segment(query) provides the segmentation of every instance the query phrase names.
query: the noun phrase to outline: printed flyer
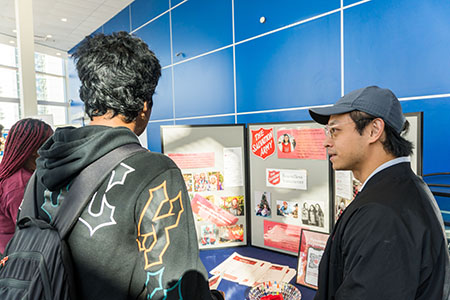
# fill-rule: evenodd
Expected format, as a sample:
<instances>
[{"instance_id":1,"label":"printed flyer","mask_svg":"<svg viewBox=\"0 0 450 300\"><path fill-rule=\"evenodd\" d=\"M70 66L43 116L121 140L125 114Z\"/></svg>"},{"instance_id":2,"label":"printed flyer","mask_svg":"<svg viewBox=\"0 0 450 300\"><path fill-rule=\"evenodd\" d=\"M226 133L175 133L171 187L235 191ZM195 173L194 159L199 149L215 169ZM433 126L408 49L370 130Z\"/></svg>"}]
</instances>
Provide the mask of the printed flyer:
<instances>
[{"instance_id":1,"label":"printed flyer","mask_svg":"<svg viewBox=\"0 0 450 300\"><path fill-rule=\"evenodd\" d=\"M268 187L285 188L292 189L307 190L307 170L298 170L276 169L266 169L266 184Z\"/></svg>"},{"instance_id":2,"label":"printed flyer","mask_svg":"<svg viewBox=\"0 0 450 300\"><path fill-rule=\"evenodd\" d=\"M264 245L267 246L295 253L299 253L298 252L301 228L300 226L264 220Z\"/></svg>"},{"instance_id":3,"label":"printed flyer","mask_svg":"<svg viewBox=\"0 0 450 300\"><path fill-rule=\"evenodd\" d=\"M297 278L296 283L312 288L317 289L318 277L319 264L323 254L329 235L324 233L318 232L302 229L301 233L298 259Z\"/></svg>"},{"instance_id":4,"label":"printed flyer","mask_svg":"<svg viewBox=\"0 0 450 300\"><path fill-rule=\"evenodd\" d=\"M325 138L325 134L322 128L308 128L304 129L281 129L277 130L278 158L301 159L309 159L326 160L326 150L323 144Z\"/></svg>"}]
</instances>

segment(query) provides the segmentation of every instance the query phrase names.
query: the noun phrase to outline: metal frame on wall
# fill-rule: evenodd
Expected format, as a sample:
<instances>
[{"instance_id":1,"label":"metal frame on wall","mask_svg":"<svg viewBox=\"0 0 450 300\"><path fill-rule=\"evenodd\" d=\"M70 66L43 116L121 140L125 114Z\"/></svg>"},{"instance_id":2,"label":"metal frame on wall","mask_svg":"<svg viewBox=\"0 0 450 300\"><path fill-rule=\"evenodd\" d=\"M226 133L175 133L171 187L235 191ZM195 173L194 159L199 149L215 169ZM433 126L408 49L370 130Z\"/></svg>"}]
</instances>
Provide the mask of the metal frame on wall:
<instances>
[{"instance_id":1,"label":"metal frame on wall","mask_svg":"<svg viewBox=\"0 0 450 300\"><path fill-rule=\"evenodd\" d=\"M325 136L323 126L311 121L301 121L297 122L261 123L248 124L249 196L251 235L251 245L297 256L300 238L301 228L329 233L332 227L332 199L333 173L323 143ZM266 205L270 208L268 214Z\"/></svg>"},{"instance_id":2,"label":"metal frame on wall","mask_svg":"<svg viewBox=\"0 0 450 300\"><path fill-rule=\"evenodd\" d=\"M246 140L245 124L226 124L224 125L183 125L161 126L161 144L162 152L171 158L181 169L191 201L191 205L194 215L198 241L200 249L212 249L247 245L248 235L247 175Z\"/></svg>"}]
</instances>

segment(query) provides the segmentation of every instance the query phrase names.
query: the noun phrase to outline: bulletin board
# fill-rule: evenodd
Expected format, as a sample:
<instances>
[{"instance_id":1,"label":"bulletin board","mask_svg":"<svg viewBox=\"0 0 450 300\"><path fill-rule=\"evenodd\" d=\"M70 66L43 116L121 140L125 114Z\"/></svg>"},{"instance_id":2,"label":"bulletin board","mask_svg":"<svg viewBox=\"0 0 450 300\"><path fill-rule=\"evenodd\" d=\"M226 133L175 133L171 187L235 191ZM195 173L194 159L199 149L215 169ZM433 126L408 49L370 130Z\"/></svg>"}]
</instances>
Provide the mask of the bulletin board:
<instances>
[{"instance_id":1,"label":"bulletin board","mask_svg":"<svg viewBox=\"0 0 450 300\"><path fill-rule=\"evenodd\" d=\"M335 223L343 212L346 207L351 203L355 197L360 184L352 175L352 171L335 171L334 177L335 179L334 188L334 209L333 218ZM409 124L409 129L404 138L413 143L413 152L411 156L411 168L417 175L422 176L422 162L423 154L422 156L423 142L422 136L423 128L423 112L415 112L413 113L408 113L404 114Z\"/></svg>"},{"instance_id":2,"label":"bulletin board","mask_svg":"<svg viewBox=\"0 0 450 300\"><path fill-rule=\"evenodd\" d=\"M302 229L308 229L329 234L332 222L332 170L323 143L325 136L323 126L314 122L289 122L287 123L261 123L248 125L249 193L250 200L251 240L252 245L297 256L299 251L300 234Z\"/></svg>"},{"instance_id":3,"label":"bulletin board","mask_svg":"<svg viewBox=\"0 0 450 300\"><path fill-rule=\"evenodd\" d=\"M234 125L184 126L161 126L161 132L162 152L173 160L181 170L183 175L190 198L195 221L199 248L202 249L232 247L247 244L247 201L245 168L246 164L245 151L246 147L245 126L241 124Z\"/></svg>"}]
</instances>

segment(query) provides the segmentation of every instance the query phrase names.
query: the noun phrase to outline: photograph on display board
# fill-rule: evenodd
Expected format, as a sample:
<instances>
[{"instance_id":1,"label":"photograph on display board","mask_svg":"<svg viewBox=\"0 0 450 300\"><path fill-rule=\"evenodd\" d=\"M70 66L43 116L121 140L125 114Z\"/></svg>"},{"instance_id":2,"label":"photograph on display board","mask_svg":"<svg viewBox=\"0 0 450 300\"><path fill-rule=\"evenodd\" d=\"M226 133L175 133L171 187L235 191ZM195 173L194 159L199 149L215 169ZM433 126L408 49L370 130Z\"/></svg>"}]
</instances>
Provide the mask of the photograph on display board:
<instances>
[{"instance_id":1,"label":"photograph on display board","mask_svg":"<svg viewBox=\"0 0 450 300\"><path fill-rule=\"evenodd\" d=\"M325 139L325 135L323 129L319 128L289 129L281 129L277 129L278 158L299 159L311 159L326 160L326 149L322 146Z\"/></svg>"},{"instance_id":2,"label":"photograph on display board","mask_svg":"<svg viewBox=\"0 0 450 300\"><path fill-rule=\"evenodd\" d=\"M219 227L219 243L224 244L222 243L239 242L243 242L244 238L244 228L243 224L235 224L237 225L229 226L225 226Z\"/></svg>"},{"instance_id":3,"label":"photograph on display board","mask_svg":"<svg viewBox=\"0 0 450 300\"><path fill-rule=\"evenodd\" d=\"M277 214L278 216L294 218L297 219L298 217L299 207L298 202L290 202L281 200L277 200L276 203L277 210Z\"/></svg>"},{"instance_id":4,"label":"photograph on display board","mask_svg":"<svg viewBox=\"0 0 450 300\"><path fill-rule=\"evenodd\" d=\"M219 242L218 241L218 230L216 225L214 224L206 224L200 226L200 232L199 243L204 246L210 245L214 245Z\"/></svg>"},{"instance_id":5,"label":"photograph on display board","mask_svg":"<svg viewBox=\"0 0 450 300\"><path fill-rule=\"evenodd\" d=\"M193 190L193 175L190 173L184 173L183 176L186 186L188 192L192 192Z\"/></svg>"},{"instance_id":6,"label":"photograph on display board","mask_svg":"<svg viewBox=\"0 0 450 300\"><path fill-rule=\"evenodd\" d=\"M296 143L295 139L292 135L288 133L280 134L280 132L278 132L278 144L279 158L280 156L280 152L284 154L285 153L293 153L295 150Z\"/></svg>"},{"instance_id":7,"label":"photograph on display board","mask_svg":"<svg viewBox=\"0 0 450 300\"><path fill-rule=\"evenodd\" d=\"M208 172L208 178L207 191L219 191L224 189L223 185L224 179L223 175L219 172L217 171L213 172Z\"/></svg>"},{"instance_id":8,"label":"photograph on display board","mask_svg":"<svg viewBox=\"0 0 450 300\"><path fill-rule=\"evenodd\" d=\"M298 257L297 273L297 277L296 281L298 284L306 286L317 290L318 280L319 264L325 249L325 248L329 235L324 233L312 231L306 229L302 229L300 237L300 243Z\"/></svg>"},{"instance_id":9,"label":"photograph on display board","mask_svg":"<svg viewBox=\"0 0 450 300\"><path fill-rule=\"evenodd\" d=\"M271 196L269 192L264 192L256 191L254 192L256 201L254 202L256 203L255 210L255 215L258 216L270 218L272 214L271 204Z\"/></svg>"},{"instance_id":10,"label":"photograph on display board","mask_svg":"<svg viewBox=\"0 0 450 300\"><path fill-rule=\"evenodd\" d=\"M243 194L238 196L233 196L221 197L220 203L219 205L222 209L227 211L233 215L236 216L243 216L245 211L244 206L244 198Z\"/></svg>"},{"instance_id":11,"label":"photograph on display board","mask_svg":"<svg viewBox=\"0 0 450 300\"><path fill-rule=\"evenodd\" d=\"M301 217L302 225L306 225L319 227L322 228L324 227L325 219L325 215L323 209L323 203L314 202L310 201L303 201L301 205Z\"/></svg>"}]
</instances>

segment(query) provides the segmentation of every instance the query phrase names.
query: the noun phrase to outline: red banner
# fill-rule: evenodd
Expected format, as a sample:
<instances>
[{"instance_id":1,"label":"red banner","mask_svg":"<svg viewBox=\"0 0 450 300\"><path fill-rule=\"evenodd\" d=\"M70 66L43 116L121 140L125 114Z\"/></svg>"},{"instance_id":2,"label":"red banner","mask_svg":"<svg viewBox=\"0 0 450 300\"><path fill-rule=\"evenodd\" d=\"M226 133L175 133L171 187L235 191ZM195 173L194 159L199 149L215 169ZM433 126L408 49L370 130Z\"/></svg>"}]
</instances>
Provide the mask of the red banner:
<instances>
[{"instance_id":1,"label":"red banner","mask_svg":"<svg viewBox=\"0 0 450 300\"><path fill-rule=\"evenodd\" d=\"M252 136L252 141L251 148L253 154L262 158L265 159L274 153L275 149L275 144L274 139L273 128L266 129L262 128L258 130L251 130Z\"/></svg>"}]
</instances>

